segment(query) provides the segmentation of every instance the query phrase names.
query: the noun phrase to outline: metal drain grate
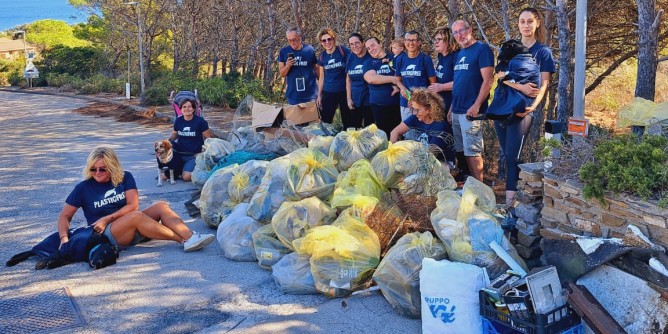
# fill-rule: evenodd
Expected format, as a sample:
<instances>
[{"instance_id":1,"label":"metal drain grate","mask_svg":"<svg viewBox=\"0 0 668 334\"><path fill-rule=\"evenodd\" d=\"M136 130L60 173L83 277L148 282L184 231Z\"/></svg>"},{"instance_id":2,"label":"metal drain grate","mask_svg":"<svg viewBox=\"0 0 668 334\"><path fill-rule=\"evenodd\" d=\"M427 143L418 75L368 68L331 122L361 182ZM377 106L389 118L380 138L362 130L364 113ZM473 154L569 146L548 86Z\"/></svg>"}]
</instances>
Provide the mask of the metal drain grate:
<instances>
[{"instance_id":1,"label":"metal drain grate","mask_svg":"<svg viewBox=\"0 0 668 334\"><path fill-rule=\"evenodd\" d=\"M3 319L0 323L0 333L10 334L37 333L48 333L85 325L85 321L72 297L68 288L58 289L59 290L50 291L14 298L0 300L0 313Z\"/></svg>"}]
</instances>

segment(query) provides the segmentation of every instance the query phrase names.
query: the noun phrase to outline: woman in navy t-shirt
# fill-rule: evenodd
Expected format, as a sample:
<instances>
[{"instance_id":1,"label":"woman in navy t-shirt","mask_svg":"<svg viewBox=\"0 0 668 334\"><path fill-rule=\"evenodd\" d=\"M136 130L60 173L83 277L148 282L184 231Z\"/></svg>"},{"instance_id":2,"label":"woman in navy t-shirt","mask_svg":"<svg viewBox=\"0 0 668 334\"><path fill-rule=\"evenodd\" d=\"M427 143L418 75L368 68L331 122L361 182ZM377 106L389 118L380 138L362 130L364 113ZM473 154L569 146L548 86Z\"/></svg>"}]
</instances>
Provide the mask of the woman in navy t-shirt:
<instances>
[{"instance_id":1,"label":"woman in navy t-shirt","mask_svg":"<svg viewBox=\"0 0 668 334\"><path fill-rule=\"evenodd\" d=\"M351 53L347 48L337 45L336 40L336 34L332 29L324 28L319 32L318 37L324 49L320 54L318 58L319 73L318 88L318 95L316 102L321 108L321 117L323 122L331 124L338 106L344 129L351 127L356 127L351 116L351 112L347 102L346 83L346 62Z\"/></svg>"},{"instance_id":2,"label":"woman in navy t-shirt","mask_svg":"<svg viewBox=\"0 0 668 334\"><path fill-rule=\"evenodd\" d=\"M78 209L82 208L88 226L93 226L94 231L98 233L104 233L114 245L123 247L134 245L144 238L164 240L171 240L184 244L184 251L193 251L204 247L216 239L211 233L202 235L189 229L166 202L157 202L145 210L139 211L139 198L135 180L130 172L124 171L115 152L110 147L97 147L89 156L83 172L84 180L77 185L67 198L64 206L58 218L58 229L61 245L69 241L68 232L72 218Z\"/></svg>"},{"instance_id":3,"label":"woman in navy t-shirt","mask_svg":"<svg viewBox=\"0 0 668 334\"><path fill-rule=\"evenodd\" d=\"M374 121L378 128L384 131L388 137L391 131L401 122L399 90L396 84L395 70L390 66L395 56L384 51L379 41L376 37L371 37L364 43L371 57L363 66L364 76L364 80L368 83L369 87L370 106Z\"/></svg>"},{"instance_id":4,"label":"woman in navy t-shirt","mask_svg":"<svg viewBox=\"0 0 668 334\"><path fill-rule=\"evenodd\" d=\"M505 81L503 83L527 96L536 98L532 104L526 107L525 112L515 114L520 120L504 126L498 121L494 122L496 132L506 160L506 204L511 205L515 197L520 170L518 166L523 146L533 121L533 113L543 100L550 80L551 74L555 72L555 65L551 50L544 45L546 32L542 16L536 9L528 7L521 11L518 21L518 27L522 36L522 44L528 48L540 70L540 85L538 86L534 83L528 83L522 84ZM542 124L542 118L537 121Z\"/></svg>"},{"instance_id":5,"label":"woman in navy t-shirt","mask_svg":"<svg viewBox=\"0 0 668 334\"><path fill-rule=\"evenodd\" d=\"M449 168L453 168L455 158L454 143L454 139L451 132L446 131L449 127L445 117L442 98L436 93L431 92L424 88L415 88L412 93L411 101L412 115L405 119L396 127L391 132L390 137L390 141L394 143L410 130L415 130L416 136L410 139L419 140L424 139L429 146L431 152L442 161L447 161Z\"/></svg>"},{"instance_id":6,"label":"woman in navy t-shirt","mask_svg":"<svg viewBox=\"0 0 668 334\"><path fill-rule=\"evenodd\" d=\"M351 116L354 126L358 128L363 126L367 126L374 122L373 116L370 109L369 94L368 83L363 79L364 74L363 69L364 63L371 58L364 45L364 41L361 35L357 33L352 33L348 40L352 54L347 58L346 67L347 75L346 86L348 105L351 111Z\"/></svg>"},{"instance_id":7,"label":"woman in navy t-shirt","mask_svg":"<svg viewBox=\"0 0 668 334\"><path fill-rule=\"evenodd\" d=\"M208 122L201 117L195 115L194 107L196 102L191 100L184 100L180 107L182 114L174 121L173 132L168 138L173 144L174 149L177 154L175 157L180 157L182 161L183 170L181 174L183 180L187 182L191 181L192 173L195 167L195 155L201 152L205 139L215 137L213 133L208 126ZM167 181L167 175L161 174L162 179Z\"/></svg>"}]
</instances>

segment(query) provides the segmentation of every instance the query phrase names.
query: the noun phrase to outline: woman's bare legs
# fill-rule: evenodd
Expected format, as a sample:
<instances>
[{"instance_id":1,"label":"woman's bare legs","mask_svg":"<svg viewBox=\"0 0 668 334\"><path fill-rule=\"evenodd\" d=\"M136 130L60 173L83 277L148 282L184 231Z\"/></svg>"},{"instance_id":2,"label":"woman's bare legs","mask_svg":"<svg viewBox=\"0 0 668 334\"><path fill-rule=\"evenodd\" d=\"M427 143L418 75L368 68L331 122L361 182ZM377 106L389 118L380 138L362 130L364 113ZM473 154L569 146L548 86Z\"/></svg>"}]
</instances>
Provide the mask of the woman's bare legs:
<instances>
[{"instance_id":1,"label":"woman's bare legs","mask_svg":"<svg viewBox=\"0 0 668 334\"><path fill-rule=\"evenodd\" d=\"M154 220L162 223L166 227L174 232L184 240L188 240L194 233L185 225L183 221L171 208L167 202L159 201L142 211L143 213ZM149 236L145 235L140 231L141 234L150 238Z\"/></svg>"},{"instance_id":2,"label":"woman's bare legs","mask_svg":"<svg viewBox=\"0 0 668 334\"><path fill-rule=\"evenodd\" d=\"M130 245L134 239L137 232L148 238L162 240L172 240L182 244L185 239L171 229L163 225L144 213L139 211L133 211L117 219L111 223L110 232L118 244L123 246Z\"/></svg>"}]
</instances>

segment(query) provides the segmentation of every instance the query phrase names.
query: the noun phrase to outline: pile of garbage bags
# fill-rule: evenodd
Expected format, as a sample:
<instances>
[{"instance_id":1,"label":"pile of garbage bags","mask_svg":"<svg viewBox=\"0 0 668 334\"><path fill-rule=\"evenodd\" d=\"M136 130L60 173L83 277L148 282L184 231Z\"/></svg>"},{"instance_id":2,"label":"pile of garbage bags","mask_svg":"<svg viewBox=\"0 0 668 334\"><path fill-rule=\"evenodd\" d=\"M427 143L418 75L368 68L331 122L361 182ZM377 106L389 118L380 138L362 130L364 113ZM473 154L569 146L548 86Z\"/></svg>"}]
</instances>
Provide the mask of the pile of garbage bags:
<instances>
[{"instance_id":1,"label":"pile of garbage bags","mask_svg":"<svg viewBox=\"0 0 668 334\"><path fill-rule=\"evenodd\" d=\"M419 317L421 313L420 273L424 259L445 260L486 268L492 278L509 268L488 245L495 241L521 263L492 212L496 204L493 190L471 177L459 191L447 165L437 160L424 143L413 141L388 142L386 135L373 125L363 129L345 131L338 133L328 125L319 124L300 129L308 140L308 145L288 152L258 141L267 140L243 128L237 131L233 140L207 140L205 151L197 157L197 169L211 172L203 184L198 205L203 219L211 228L216 228L218 241L225 257L237 261L257 261L259 266L272 272L272 276L282 293L307 294L320 293L332 298L349 296L355 291L365 289L375 282L397 313L410 317ZM429 229L401 233L392 240L383 240L382 248L378 235L364 222L378 206L386 213L393 212L397 221L410 220L394 203L386 203L391 194L419 203L422 197L437 206L417 220ZM219 162L241 152L250 152L259 158L214 169ZM265 162L261 155L274 154L281 156Z\"/></svg>"}]
</instances>

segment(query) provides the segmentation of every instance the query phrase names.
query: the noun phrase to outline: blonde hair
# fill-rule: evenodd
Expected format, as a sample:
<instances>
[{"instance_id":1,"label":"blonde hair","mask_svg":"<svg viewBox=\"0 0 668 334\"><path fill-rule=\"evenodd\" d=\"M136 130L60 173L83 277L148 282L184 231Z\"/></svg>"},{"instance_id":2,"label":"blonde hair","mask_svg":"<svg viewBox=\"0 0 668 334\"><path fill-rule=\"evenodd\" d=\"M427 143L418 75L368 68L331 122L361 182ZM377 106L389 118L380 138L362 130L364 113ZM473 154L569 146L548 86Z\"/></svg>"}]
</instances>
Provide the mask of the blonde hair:
<instances>
[{"instance_id":1,"label":"blonde hair","mask_svg":"<svg viewBox=\"0 0 668 334\"><path fill-rule=\"evenodd\" d=\"M535 32L535 37L538 42L545 44L546 42L547 29L545 28L542 14L536 9L531 7L527 7L521 10L520 15L525 12L531 13L539 24Z\"/></svg>"},{"instance_id":2,"label":"blonde hair","mask_svg":"<svg viewBox=\"0 0 668 334\"><path fill-rule=\"evenodd\" d=\"M442 121L445 119L444 110L443 104L444 104L442 97L437 93L433 93L429 91L425 88L415 88L411 93L411 103L415 103L425 107L429 109L430 115L434 121Z\"/></svg>"},{"instance_id":3,"label":"blonde hair","mask_svg":"<svg viewBox=\"0 0 668 334\"><path fill-rule=\"evenodd\" d=\"M87 159L86 166L83 170L83 178L86 180L93 178L93 173L89 170L92 168L96 161L101 159L104 161L107 170L110 174L112 183L114 187L118 186L123 181L124 175L124 170L116 154L112 148L103 146L98 146L89 155Z\"/></svg>"},{"instance_id":4,"label":"blonde hair","mask_svg":"<svg viewBox=\"0 0 668 334\"><path fill-rule=\"evenodd\" d=\"M433 35L434 39L437 35L442 35L443 37L443 41L446 45L447 47L446 49L447 53L451 53L459 50L460 46L456 41L452 33L452 32L451 28L447 27L437 27Z\"/></svg>"},{"instance_id":5,"label":"blonde hair","mask_svg":"<svg viewBox=\"0 0 668 334\"><path fill-rule=\"evenodd\" d=\"M321 40L322 36L324 36L326 34L330 35L335 41L337 38L336 33L330 28L324 28L320 30L317 36L319 42Z\"/></svg>"},{"instance_id":6,"label":"blonde hair","mask_svg":"<svg viewBox=\"0 0 668 334\"><path fill-rule=\"evenodd\" d=\"M398 37L391 42L391 46L397 45L404 49L405 49L405 39L402 37Z\"/></svg>"}]
</instances>

